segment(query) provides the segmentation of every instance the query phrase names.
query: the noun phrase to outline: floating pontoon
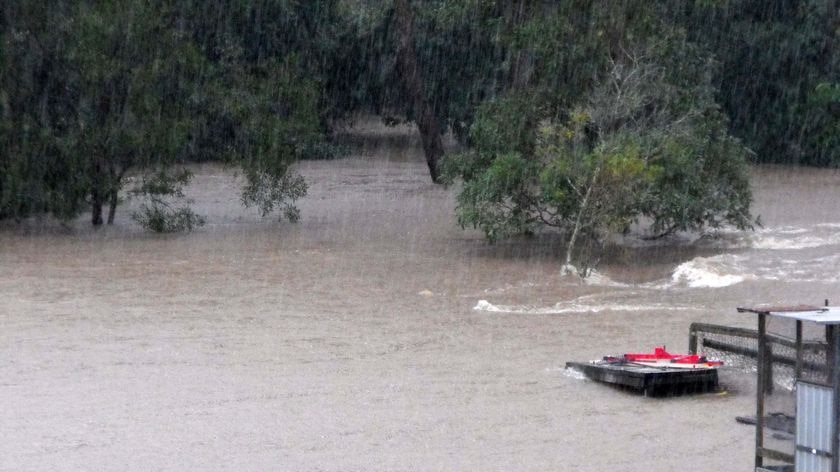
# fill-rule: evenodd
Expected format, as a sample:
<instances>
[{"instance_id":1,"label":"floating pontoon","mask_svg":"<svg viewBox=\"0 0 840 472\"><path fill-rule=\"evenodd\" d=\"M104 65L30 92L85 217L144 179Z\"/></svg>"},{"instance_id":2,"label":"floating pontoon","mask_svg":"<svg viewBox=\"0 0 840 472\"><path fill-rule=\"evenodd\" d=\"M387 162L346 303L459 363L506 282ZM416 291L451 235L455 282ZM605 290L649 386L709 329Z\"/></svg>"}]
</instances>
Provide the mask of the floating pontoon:
<instances>
[{"instance_id":1,"label":"floating pontoon","mask_svg":"<svg viewBox=\"0 0 840 472\"><path fill-rule=\"evenodd\" d=\"M567 362L566 367L580 371L590 379L641 393L647 396L666 396L715 391L718 387L718 375L717 368L723 363L694 354L680 355L670 354L662 347L656 347L653 353L625 354L621 357L607 356L598 361L584 362Z\"/></svg>"}]
</instances>

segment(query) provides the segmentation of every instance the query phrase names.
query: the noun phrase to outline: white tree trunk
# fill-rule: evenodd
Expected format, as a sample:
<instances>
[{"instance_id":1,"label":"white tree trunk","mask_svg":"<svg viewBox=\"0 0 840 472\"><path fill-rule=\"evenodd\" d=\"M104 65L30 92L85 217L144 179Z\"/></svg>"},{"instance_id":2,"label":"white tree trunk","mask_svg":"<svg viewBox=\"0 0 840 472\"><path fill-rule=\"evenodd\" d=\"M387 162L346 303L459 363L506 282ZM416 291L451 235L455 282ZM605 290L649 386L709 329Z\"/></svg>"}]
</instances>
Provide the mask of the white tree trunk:
<instances>
[{"instance_id":1,"label":"white tree trunk","mask_svg":"<svg viewBox=\"0 0 840 472\"><path fill-rule=\"evenodd\" d=\"M593 190L595 186L601 169L599 164L595 169L591 178L587 189L576 216L572 232L567 245L564 261L564 264L561 269L561 275L566 275L572 273L574 268L571 264L572 257L575 245L582 226L583 218L584 213L587 211L590 198Z\"/></svg>"}]
</instances>

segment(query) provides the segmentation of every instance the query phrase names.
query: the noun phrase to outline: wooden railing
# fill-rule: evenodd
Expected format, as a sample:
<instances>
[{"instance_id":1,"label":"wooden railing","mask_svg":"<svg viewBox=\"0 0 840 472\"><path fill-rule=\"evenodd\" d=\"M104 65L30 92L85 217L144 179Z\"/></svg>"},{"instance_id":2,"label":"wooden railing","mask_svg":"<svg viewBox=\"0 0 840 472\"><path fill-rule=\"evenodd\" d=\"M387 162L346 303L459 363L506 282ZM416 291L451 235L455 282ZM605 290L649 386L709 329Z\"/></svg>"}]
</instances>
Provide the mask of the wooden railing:
<instances>
[{"instance_id":1,"label":"wooden railing","mask_svg":"<svg viewBox=\"0 0 840 472\"><path fill-rule=\"evenodd\" d=\"M795 339L776 334L768 333L766 337L768 354L772 362L766 364L764 375L766 391L771 392L773 388L773 365L782 365L792 367L798 379L804 371L827 375L827 365L823 362L816 362L803 358L801 353L808 352L819 353L824 356L826 352L826 343L818 341L802 341L801 349L797 349L797 344ZM758 361L758 349L747 346L735 344L717 339L710 339L702 334L722 335L737 338L758 340L757 330L704 323L691 323L689 331L689 352L695 354L702 351L706 348L737 355ZM788 356L773 350L773 346L783 346L791 349L794 354Z\"/></svg>"}]
</instances>

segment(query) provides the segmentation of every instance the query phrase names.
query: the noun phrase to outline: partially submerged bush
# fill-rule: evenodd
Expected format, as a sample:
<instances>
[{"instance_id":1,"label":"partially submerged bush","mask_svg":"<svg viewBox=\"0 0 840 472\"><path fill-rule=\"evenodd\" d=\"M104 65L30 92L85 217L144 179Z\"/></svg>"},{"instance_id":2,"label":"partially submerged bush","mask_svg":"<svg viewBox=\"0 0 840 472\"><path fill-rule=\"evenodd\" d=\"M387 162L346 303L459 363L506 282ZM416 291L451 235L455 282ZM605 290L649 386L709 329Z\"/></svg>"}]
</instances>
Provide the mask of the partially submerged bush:
<instances>
[{"instance_id":1,"label":"partially submerged bush","mask_svg":"<svg viewBox=\"0 0 840 472\"><path fill-rule=\"evenodd\" d=\"M204 217L195 213L188 205L192 202L184 197L183 188L188 184L192 177L192 173L185 169L169 172L165 169L160 169L156 172L144 177L138 186L132 193L149 199L148 203L143 203L138 211L132 213L132 219L148 230L160 233L187 232L204 225L206 221ZM181 202L181 206L176 206L177 202Z\"/></svg>"},{"instance_id":2,"label":"partially submerged bush","mask_svg":"<svg viewBox=\"0 0 840 472\"><path fill-rule=\"evenodd\" d=\"M139 211L132 213L132 219L148 230L159 233L189 232L196 228L203 226L206 222L205 218L197 214L190 208L186 206L174 208L168 204L159 200L154 199L150 204L143 204Z\"/></svg>"},{"instance_id":3,"label":"partially submerged bush","mask_svg":"<svg viewBox=\"0 0 840 472\"><path fill-rule=\"evenodd\" d=\"M308 186L302 176L288 171L274 174L267 172L254 171L248 174L248 181L242 191L241 198L243 204L247 207L257 206L262 216L266 216L274 211L279 206L283 214L290 222L297 222L301 214L295 203L298 199L306 195Z\"/></svg>"}]
</instances>

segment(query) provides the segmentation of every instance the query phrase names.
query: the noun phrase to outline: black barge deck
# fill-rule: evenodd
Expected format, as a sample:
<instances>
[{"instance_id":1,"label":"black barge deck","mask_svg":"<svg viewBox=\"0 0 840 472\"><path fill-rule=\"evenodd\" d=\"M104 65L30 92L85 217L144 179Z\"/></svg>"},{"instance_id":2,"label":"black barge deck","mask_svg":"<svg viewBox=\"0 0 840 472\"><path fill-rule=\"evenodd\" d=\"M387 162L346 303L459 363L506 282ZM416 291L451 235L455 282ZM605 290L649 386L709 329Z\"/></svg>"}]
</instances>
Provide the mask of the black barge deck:
<instances>
[{"instance_id":1,"label":"black barge deck","mask_svg":"<svg viewBox=\"0 0 840 472\"><path fill-rule=\"evenodd\" d=\"M566 367L578 370L592 380L608 384L642 393L646 396L667 396L710 392L718 390L718 370L711 368L672 368L642 365L631 363L594 361L596 362L567 362Z\"/></svg>"}]
</instances>

